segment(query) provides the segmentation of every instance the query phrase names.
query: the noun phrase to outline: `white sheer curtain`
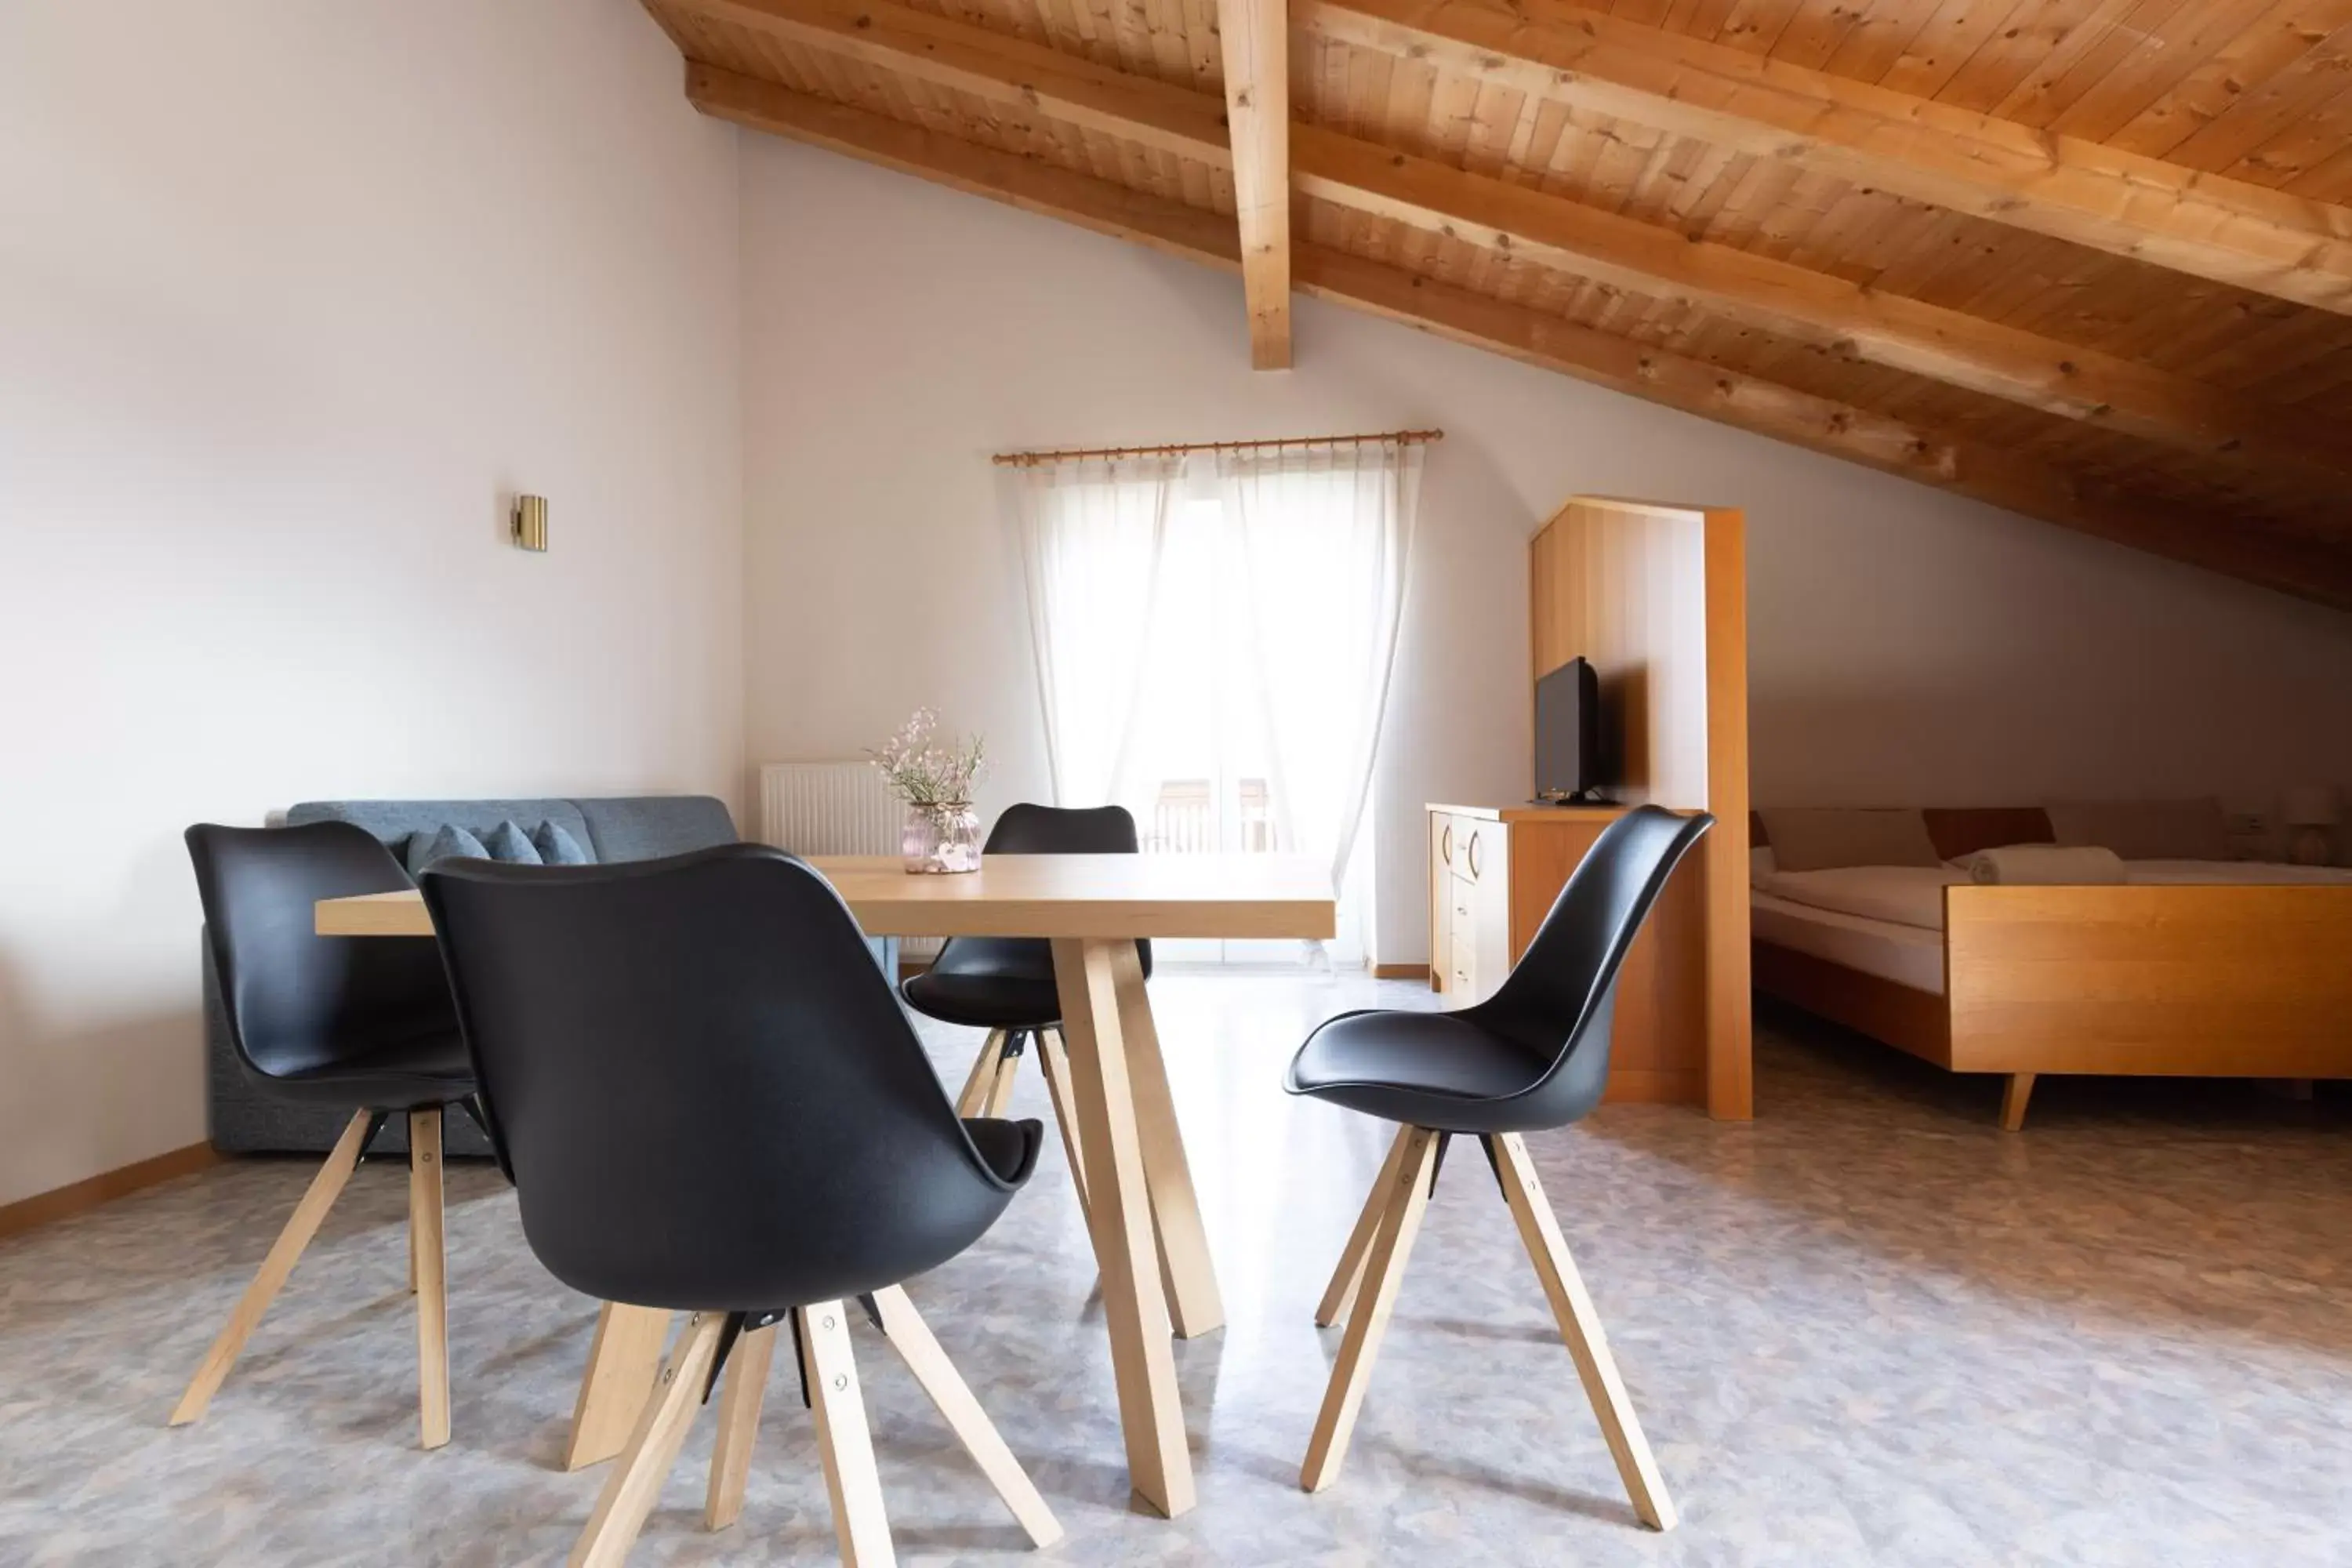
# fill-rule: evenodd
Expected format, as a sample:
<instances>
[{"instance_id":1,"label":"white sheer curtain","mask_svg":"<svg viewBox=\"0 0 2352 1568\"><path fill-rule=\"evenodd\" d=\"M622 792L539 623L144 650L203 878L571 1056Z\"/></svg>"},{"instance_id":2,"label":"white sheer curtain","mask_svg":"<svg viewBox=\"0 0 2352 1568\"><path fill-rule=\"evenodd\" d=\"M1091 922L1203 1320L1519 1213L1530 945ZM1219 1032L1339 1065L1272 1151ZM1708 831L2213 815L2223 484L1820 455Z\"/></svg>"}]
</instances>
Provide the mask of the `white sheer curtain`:
<instances>
[{"instance_id":1,"label":"white sheer curtain","mask_svg":"<svg viewBox=\"0 0 2352 1568\"><path fill-rule=\"evenodd\" d=\"M1089 807L1112 801L1132 735L1150 640L1157 584L1178 464L1171 458L1143 458L1035 465L1019 471L1021 530L1040 697L1056 805Z\"/></svg>"},{"instance_id":2,"label":"white sheer curtain","mask_svg":"<svg viewBox=\"0 0 2352 1568\"><path fill-rule=\"evenodd\" d=\"M1423 448L1416 443L1363 442L1222 453L1218 461L1227 514L1238 526L1265 719L1276 775L1272 792L1282 845L1328 864L1336 890L1343 883L1359 835L1390 688L1422 473Z\"/></svg>"}]
</instances>

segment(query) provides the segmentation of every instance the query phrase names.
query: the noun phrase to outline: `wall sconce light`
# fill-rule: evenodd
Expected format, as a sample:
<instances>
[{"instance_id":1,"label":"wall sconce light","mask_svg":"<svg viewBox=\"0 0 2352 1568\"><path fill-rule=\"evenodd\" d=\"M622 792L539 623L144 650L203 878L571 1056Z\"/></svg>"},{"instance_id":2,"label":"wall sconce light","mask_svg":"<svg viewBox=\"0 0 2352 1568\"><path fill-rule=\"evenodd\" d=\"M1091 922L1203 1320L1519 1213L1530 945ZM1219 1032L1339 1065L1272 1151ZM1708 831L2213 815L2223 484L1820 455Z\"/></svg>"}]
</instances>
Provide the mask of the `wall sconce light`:
<instances>
[{"instance_id":1,"label":"wall sconce light","mask_svg":"<svg viewBox=\"0 0 2352 1568\"><path fill-rule=\"evenodd\" d=\"M533 495L519 495L515 500L511 523L513 542L518 548L530 552L543 552L548 549L548 503L545 498Z\"/></svg>"}]
</instances>

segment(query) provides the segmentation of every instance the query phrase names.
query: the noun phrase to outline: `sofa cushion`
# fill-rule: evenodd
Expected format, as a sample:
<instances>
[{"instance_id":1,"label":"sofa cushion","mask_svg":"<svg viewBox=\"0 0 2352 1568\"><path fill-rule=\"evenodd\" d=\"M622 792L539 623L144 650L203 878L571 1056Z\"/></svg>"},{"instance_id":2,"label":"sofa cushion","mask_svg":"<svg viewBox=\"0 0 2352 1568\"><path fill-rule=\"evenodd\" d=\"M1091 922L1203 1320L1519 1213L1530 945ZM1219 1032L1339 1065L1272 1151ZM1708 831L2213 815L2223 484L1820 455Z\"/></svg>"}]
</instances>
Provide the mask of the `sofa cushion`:
<instances>
[{"instance_id":1,"label":"sofa cushion","mask_svg":"<svg viewBox=\"0 0 2352 1568\"><path fill-rule=\"evenodd\" d=\"M481 840L493 860L509 863L538 865L542 863L542 858L531 838L511 819L500 823Z\"/></svg>"},{"instance_id":2,"label":"sofa cushion","mask_svg":"<svg viewBox=\"0 0 2352 1568\"><path fill-rule=\"evenodd\" d=\"M711 796L650 795L572 799L312 801L293 805L285 816L289 825L331 820L353 822L397 850L419 831L429 837L444 825L459 826L481 839L505 820L523 824L552 823L562 827L594 863L660 858L738 840L734 825L724 804Z\"/></svg>"},{"instance_id":3,"label":"sofa cushion","mask_svg":"<svg viewBox=\"0 0 2352 1568\"><path fill-rule=\"evenodd\" d=\"M562 798L498 800L336 800L303 802L289 808L285 818L289 826L325 820L352 822L395 849L413 835L422 832L428 837L445 825L457 825L481 839L507 819L521 824L558 821L583 845L588 842L587 823L573 802Z\"/></svg>"},{"instance_id":4,"label":"sofa cushion","mask_svg":"<svg viewBox=\"0 0 2352 1568\"><path fill-rule=\"evenodd\" d=\"M544 819L530 832L530 840L543 865L581 865L592 863L591 858L580 843L561 823Z\"/></svg>"},{"instance_id":5,"label":"sofa cushion","mask_svg":"<svg viewBox=\"0 0 2352 1568\"><path fill-rule=\"evenodd\" d=\"M492 858L481 841L465 828L452 824L445 824L429 833L419 831L409 837L405 859L406 868L411 877L416 877L436 861L451 858Z\"/></svg>"}]
</instances>

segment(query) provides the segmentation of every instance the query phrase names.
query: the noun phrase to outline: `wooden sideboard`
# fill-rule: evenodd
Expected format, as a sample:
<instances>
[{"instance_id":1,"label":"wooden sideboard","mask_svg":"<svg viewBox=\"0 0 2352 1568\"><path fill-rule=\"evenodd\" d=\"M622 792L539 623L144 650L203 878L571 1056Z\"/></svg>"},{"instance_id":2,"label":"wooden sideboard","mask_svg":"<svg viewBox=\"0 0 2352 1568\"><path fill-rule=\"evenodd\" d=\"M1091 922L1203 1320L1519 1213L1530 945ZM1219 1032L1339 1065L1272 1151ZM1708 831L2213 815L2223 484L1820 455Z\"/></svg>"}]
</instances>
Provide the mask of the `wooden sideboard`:
<instances>
[{"instance_id":1,"label":"wooden sideboard","mask_svg":"<svg viewBox=\"0 0 2352 1568\"><path fill-rule=\"evenodd\" d=\"M1615 806L1484 807L1433 804L1429 806L1431 984L1458 1007L1491 995L1522 954L1570 875L1600 834L1625 808ZM1695 855L1674 877L1621 972L1608 1100L1698 1102L1706 1099L1706 913L1702 858Z\"/></svg>"}]
</instances>

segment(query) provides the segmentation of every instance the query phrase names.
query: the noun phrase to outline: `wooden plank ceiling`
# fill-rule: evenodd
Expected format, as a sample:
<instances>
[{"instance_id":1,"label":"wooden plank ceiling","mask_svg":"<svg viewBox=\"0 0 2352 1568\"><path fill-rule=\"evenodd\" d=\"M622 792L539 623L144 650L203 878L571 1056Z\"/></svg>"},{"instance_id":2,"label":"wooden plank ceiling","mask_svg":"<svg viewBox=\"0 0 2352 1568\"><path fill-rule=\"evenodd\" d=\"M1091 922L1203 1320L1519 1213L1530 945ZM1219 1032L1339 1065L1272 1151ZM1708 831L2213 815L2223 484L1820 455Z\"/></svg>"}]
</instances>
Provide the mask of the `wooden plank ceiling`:
<instances>
[{"instance_id":1,"label":"wooden plank ceiling","mask_svg":"<svg viewBox=\"0 0 2352 1568\"><path fill-rule=\"evenodd\" d=\"M706 112L1005 201L1244 275L1247 310L1234 334L1261 369L1291 363L1290 292L1319 296L1649 399L2320 602L2352 610L2352 0L644 0L688 58L688 96Z\"/></svg>"}]
</instances>

